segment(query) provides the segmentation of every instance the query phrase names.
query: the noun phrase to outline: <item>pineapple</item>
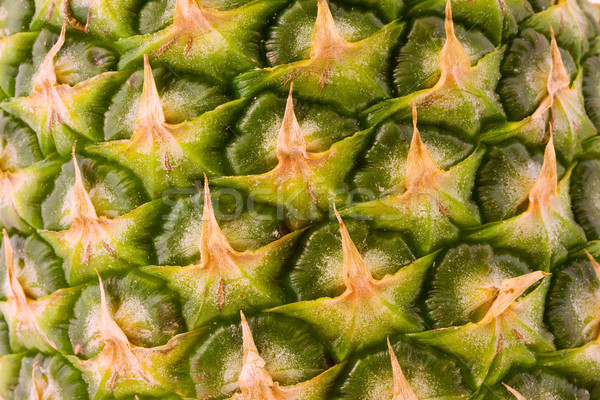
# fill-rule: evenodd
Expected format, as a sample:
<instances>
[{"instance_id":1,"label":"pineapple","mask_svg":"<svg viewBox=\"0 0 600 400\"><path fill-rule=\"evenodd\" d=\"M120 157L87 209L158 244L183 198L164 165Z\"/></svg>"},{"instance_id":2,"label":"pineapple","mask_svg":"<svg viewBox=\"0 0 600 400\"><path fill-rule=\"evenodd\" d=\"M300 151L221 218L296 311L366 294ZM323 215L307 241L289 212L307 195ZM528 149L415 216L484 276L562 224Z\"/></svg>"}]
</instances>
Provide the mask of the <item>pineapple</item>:
<instances>
[{"instance_id":1,"label":"pineapple","mask_svg":"<svg viewBox=\"0 0 600 400\"><path fill-rule=\"evenodd\" d=\"M0 400L149 400L154 399L271 400L600 399L600 10L583 0L0 0Z\"/></svg>"}]
</instances>

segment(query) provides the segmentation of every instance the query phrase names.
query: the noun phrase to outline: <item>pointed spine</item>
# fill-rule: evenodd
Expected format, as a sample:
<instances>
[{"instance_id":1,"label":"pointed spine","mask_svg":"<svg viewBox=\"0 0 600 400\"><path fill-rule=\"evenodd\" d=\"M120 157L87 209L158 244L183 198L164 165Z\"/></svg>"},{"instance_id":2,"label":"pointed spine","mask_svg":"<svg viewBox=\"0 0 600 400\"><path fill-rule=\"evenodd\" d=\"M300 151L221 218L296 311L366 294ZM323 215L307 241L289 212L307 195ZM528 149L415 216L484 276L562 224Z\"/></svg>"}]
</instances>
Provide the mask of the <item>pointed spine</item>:
<instances>
[{"instance_id":1,"label":"pointed spine","mask_svg":"<svg viewBox=\"0 0 600 400\"><path fill-rule=\"evenodd\" d=\"M63 24L60 35L57 41L46 55L39 69L34 82L34 91L42 91L48 87L55 86L57 82L54 59L64 44L66 35L66 20Z\"/></svg>"},{"instance_id":2,"label":"pointed spine","mask_svg":"<svg viewBox=\"0 0 600 400\"><path fill-rule=\"evenodd\" d=\"M265 369L265 362L260 355L254 341L249 325L243 312L240 312L241 318L241 324L243 339L243 366L238 381L242 393L252 398L265 398L268 394L272 394L272 390L276 385L270 375Z\"/></svg>"},{"instance_id":3,"label":"pointed spine","mask_svg":"<svg viewBox=\"0 0 600 400\"><path fill-rule=\"evenodd\" d=\"M99 355L109 358L110 371L111 375L109 379L109 383L111 390L113 390L120 375L125 375L130 372L138 373L144 380L151 384L157 384L153 377L146 372L133 352L131 343L126 335L113 318L108 307L105 290L102 279L98 271L96 270L99 282L100 298L100 336L102 339L105 347Z\"/></svg>"},{"instance_id":4,"label":"pointed spine","mask_svg":"<svg viewBox=\"0 0 600 400\"><path fill-rule=\"evenodd\" d=\"M100 299L100 307L101 333L105 341L110 341L130 348L129 342L124 333L114 320L108 307L103 281L98 271L96 271L99 283Z\"/></svg>"},{"instance_id":5,"label":"pointed spine","mask_svg":"<svg viewBox=\"0 0 600 400\"><path fill-rule=\"evenodd\" d=\"M56 345L39 326L36 321L32 311L26 294L21 284L17 278L14 271L14 254L11 241L7 233L6 229L3 229L3 242L5 246L6 275L5 286L7 289L7 298L16 305L17 314L19 319L19 323L28 323L53 349L58 350Z\"/></svg>"},{"instance_id":6,"label":"pointed spine","mask_svg":"<svg viewBox=\"0 0 600 400\"><path fill-rule=\"evenodd\" d=\"M596 276L600 282L600 265L594 258L586 249L585 252L591 264L594 269Z\"/></svg>"},{"instance_id":7,"label":"pointed spine","mask_svg":"<svg viewBox=\"0 0 600 400\"><path fill-rule=\"evenodd\" d=\"M537 271L514 278L506 279L502 281L499 293L484 317L478 324L484 325L492 321L506 311L520 295L535 283L544 277L551 274L541 271Z\"/></svg>"},{"instance_id":8,"label":"pointed spine","mask_svg":"<svg viewBox=\"0 0 600 400\"><path fill-rule=\"evenodd\" d=\"M354 290L369 287L373 284L373 279L370 271L364 262L359 252L351 238L343 221L334 205L334 212L339 223L342 242L343 258L343 270L344 282L348 290Z\"/></svg>"},{"instance_id":9,"label":"pointed spine","mask_svg":"<svg viewBox=\"0 0 600 400\"><path fill-rule=\"evenodd\" d=\"M553 141L552 126L550 126L550 138L545 150L544 159L540 173L534 185L529 194L530 208L531 209L543 210L548 204L552 197L556 196L558 189L557 167L555 150Z\"/></svg>"},{"instance_id":10,"label":"pointed spine","mask_svg":"<svg viewBox=\"0 0 600 400\"><path fill-rule=\"evenodd\" d=\"M561 53L560 53L552 26L550 26L551 42L551 66L547 84L547 89L552 99L561 90L569 87L570 83L570 79L563 64Z\"/></svg>"},{"instance_id":11,"label":"pointed spine","mask_svg":"<svg viewBox=\"0 0 600 400\"><path fill-rule=\"evenodd\" d=\"M293 84L291 84L283 120L278 136L277 147L277 156L280 163L292 159L302 158L306 156L306 143L295 114L292 94L293 92Z\"/></svg>"},{"instance_id":12,"label":"pointed spine","mask_svg":"<svg viewBox=\"0 0 600 400\"><path fill-rule=\"evenodd\" d=\"M470 70L470 60L457 38L455 34L452 16L451 1L447 0L445 14L445 21L446 41L440 55L439 60L441 72L440 82L444 83L449 79L458 80Z\"/></svg>"},{"instance_id":13,"label":"pointed spine","mask_svg":"<svg viewBox=\"0 0 600 400\"><path fill-rule=\"evenodd\" d=\"M178 29L193 32L206 32L213 29L210 22L211 18L210 17L214 12L206 10L195 0L176 0L174 14L174 24Z\"/></svg>"},{"instance_id":14,"label":"pointed spine","mask_svg":"<svg viewBox=\"0 0 600 400\"><path fill-rule=\"evenodd\" d=\"M216 219L212 202L208 180L205 174L204 181L204 197L203 214L200 243L201 263L200 261L201 268L209 268L215 261L219 264L234 262L231 259L235 252L222 232Z\"/></svg>"},{"instance_id":15,"label":"pointed spine","mask_svg":"<svg viewBox=\"0 0 600 400\"><path fill-rule=\"evenodd\" d=\"M417 125L417 111L414 101L412 105L413 121L413 134L407 158L406 175L406 186L408 190L415 188L423 184L431 183L432 179L440 172L440 170L422 141Z\"/></svg>"},{"instance_id":16,"label":"pointed spine","mask_svg":"<svg viewBox=\"0 0 600 400\"><path fill-rule=\"evenodd\" d=\"M513 395L514 395L517 400L528 400L523 396L517 391L508 385L504 383L502 383L509 392Z\"/></svg>"},{"instance_id":17,"label":"pointed spine","mask_svg":"<svg viewBox=\"0 0 600 400\"><path fill-rule=\"evenodd\" d=\"M31 391L31 395L33 400L44 400L44 388L39 382L36 376L36 371L38 367L40 361L36 361L33 366L31 374L32 384Z\"/></svg>"},{"instance_id":18,"label":"pointed spine","mask_svg":"<svg viewBox=\"0 0 600 400\"><path fill-rule=\"evenodd\" d=\"M336 55L339 51L347 46L348 42L342 38L338 32L330 10L328 5L327 0L318 0L318 12L313 33L311 55L310 54L311 59Z\"/></svg>"},{"instance_id":19,"label":"pointed spine","mask_svg":"<svg viewBox=\"0 0 600 400\"><path fill-rule=\"evenodd\" d=\"M402 371L396 355L388 337L387 341L388 349L390 354L392 366L394 387L393 390L393 396L392 400L419 400Z\"/></svg>"},{"instance_id":20,"label":"pointed spine","mask_svg":"<svg viewBox=\"0 0 600 400\"><path fill-rule=\"evenodd\" d=\"M75 181L73 189L73 205L72 214L75 220L86 221L97 221L98 217L93 204L84 186L80 169L76 158L75 147L73 147L72 154L75 176Z\"/></svg>"},{"instance_id":21,"label":"pointed spine","mask_svg":"<svg viewBox=\"0 0 600 400\"><path fill-rule=\"evenodd\" d=\"M130 145L134 146L140 151L146 153L157 151L160 155L160 162L165 171L169 174L177 165L173 164L180 157L182 152L179 144L175 139L172 127L166 122L161 101L153 75L148 55L144 55L144 79L142 95L134 132L130 140ZM161 147L157 150L154 148L155 144Z\"/></svg>"},{"instance_id":22,"label":"pointed spine","mask_svg":"<svg viewBox=\"0 0 600 400\"><path fill-rule=\"evenodd\" d=\"M6 275L5 284L8 290L9 297L12 296L12 298L20 302L26 303L26 297L24 291L15 275L14 270L14 254L11 241L6 230L7 229L3 229L3 238L6 268Z\"/></svg>"},{"instance_id":23,"label":"pointed spine","mask_svg":"<svg viewBox=\"0 0 600 400\"><path fill-rule=\"evenodd\" d=\"M141 101L136 123L136 130L145 128L154 123L164 123L165 119L160 97L158 93L148 55L144 54L144 77Z\"/></svg>"}]
</instances>

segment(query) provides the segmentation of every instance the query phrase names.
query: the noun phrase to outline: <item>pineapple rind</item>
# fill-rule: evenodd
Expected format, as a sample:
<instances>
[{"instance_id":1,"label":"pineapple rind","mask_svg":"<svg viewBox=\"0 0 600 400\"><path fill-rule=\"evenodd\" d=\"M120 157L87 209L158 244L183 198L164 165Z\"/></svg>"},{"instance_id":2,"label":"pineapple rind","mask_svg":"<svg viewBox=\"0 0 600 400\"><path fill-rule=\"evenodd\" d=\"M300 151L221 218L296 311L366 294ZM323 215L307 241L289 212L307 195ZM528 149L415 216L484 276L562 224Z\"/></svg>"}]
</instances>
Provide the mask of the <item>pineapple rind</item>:
<instances>
[{"instance_id":1,"label":"pineapple rind","mask_svg":"<svg viewBox=\"0 0 600 400\"><path fill-rule=\"evenodd\" d=\"M598 105L600 12L585 0L426 0L422 1L324 0L125 0L0 0L0 227L7 230L0 259L0 399L48 399L167 400L187 399L286 400L515 398L600 399L600 362L598 300L600 206L596 198L600 152ZM519 281L539 282L511 297L506 286ZM205 194L214 204L215 217L203 217ZM338 211L345 217L339 228L333 220ZM424 136L412 134L410 117ZM140 67L149 52L145 80Z\"/></svg>"}]
</instances>

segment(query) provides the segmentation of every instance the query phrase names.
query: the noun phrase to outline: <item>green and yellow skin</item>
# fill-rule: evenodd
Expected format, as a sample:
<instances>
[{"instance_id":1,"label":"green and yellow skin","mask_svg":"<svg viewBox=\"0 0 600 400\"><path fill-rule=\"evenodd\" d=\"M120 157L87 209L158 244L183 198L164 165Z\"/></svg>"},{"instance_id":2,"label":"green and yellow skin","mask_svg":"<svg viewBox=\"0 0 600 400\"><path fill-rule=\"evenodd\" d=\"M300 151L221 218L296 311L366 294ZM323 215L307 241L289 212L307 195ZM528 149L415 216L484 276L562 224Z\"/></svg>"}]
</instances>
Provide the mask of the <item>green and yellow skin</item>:
<instances>
[{"instance_id":1,"label":"green and yellow skin","mask_svg":"<svg viewBox=\"0 0 600 400\"><path fill-rule=\"evenodd\" d=\"M496 400L592 400L600 398L600 143L600 10L581 0L0 0L0 299L0 400Z\"/></svg>"}]
</instances>

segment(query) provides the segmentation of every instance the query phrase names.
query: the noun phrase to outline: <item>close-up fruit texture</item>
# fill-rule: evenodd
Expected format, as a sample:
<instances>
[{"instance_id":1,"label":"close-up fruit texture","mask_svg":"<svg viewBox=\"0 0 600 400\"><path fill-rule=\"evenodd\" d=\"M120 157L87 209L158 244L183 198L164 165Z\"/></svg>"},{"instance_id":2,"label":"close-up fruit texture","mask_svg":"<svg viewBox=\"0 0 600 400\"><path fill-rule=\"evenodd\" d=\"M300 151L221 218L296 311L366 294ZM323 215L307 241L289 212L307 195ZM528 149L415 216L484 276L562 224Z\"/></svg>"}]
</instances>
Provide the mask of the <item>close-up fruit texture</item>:
<instances>
[{"instance_id":1,"label":"close-up fruit texture","mask_svg":"<svg viewBox=\"0 0 600 400\"><path fill-rule=\"evenodd\" d=\"M600 45L600 8L585 0L0 0L0 400L191 400L395 400L458 399L577 400L600 399Z\"/></svg>"}]
</instances>

